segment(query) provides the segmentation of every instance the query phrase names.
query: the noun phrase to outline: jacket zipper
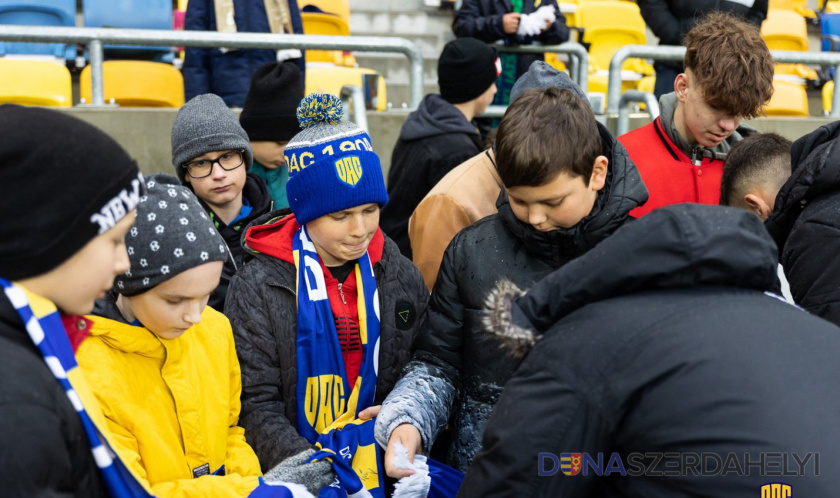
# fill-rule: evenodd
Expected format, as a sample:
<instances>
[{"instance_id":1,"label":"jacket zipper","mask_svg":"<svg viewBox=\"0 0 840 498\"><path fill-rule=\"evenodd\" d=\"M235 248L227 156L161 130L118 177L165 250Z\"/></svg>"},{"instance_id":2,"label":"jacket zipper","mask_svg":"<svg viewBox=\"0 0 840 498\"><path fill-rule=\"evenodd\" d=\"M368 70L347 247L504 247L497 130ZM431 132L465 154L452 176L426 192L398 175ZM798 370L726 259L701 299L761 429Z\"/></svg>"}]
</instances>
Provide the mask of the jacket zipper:
<instances>
[{"instance_id":1,"label":"jacket zipper","mask_svg":"<svg viewBox=\"0 0 840 498\"><path fill-rule=\"evenodd\" d=\"M347 303L344 296L342 287L343 285L342 283L338 283L338 290L343 303L344 304L346 305Z\"/></svg>"},{"instance_id":2,"label":"jacket zipper","mask_svg":"<svg viewBox=\"0 0 840 498\"><path fill-rule=\"evenodd\" d=\"M700 166L702 162L702 159L698 159L697 154L698 150L696 147L692 147L691 154L691 161L694 166Z\"/></svg>"}]
</instances>

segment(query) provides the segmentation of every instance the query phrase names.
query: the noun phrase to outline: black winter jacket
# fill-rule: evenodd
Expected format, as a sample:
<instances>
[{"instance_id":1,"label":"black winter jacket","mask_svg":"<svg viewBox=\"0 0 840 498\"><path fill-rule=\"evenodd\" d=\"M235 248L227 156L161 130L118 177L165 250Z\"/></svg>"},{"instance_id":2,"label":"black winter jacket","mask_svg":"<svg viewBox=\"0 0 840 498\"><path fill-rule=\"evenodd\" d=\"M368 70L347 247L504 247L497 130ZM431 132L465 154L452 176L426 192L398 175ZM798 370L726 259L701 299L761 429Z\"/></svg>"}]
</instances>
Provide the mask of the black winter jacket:
<instances>
[{"instance_id":1,"label":"black winter jacket","mask_svg":"<svg viewBox=\"0 0 840 498\"><path fill-rule=\"evenodd\" d=\"M840 251L840 121L822 127L796 141L792 148L792 175L777 195L773 211L765 224L779 247L779 257L790 285L791 293L795 302L810 312L840 325L840 261L837 256Z\"/></svg>"},{"instance_id":2,"label":"black winter jacket","mask_svg":"<svg viewBox=\"0 0 840 498\"><path fill-rule=\"evenodd\" d=\"M296 274L294 264L254 251L243 242L243 246L253 256L232 279L224 312L231 322L242 373L242 405L239 424L245 429L246 440L256 452L264 472L288 457L311 447L307 440L298 434L296 427L296 339L297 335ZM410 356L411 347L416 335L427 328L426 310L428 291L417 268L400 254L395 244L386 237L382 258L374 267L380 302L380 333L379 366L374 404L379 404L392 389ZM289 209L270 212L254 222L254 226L276 221L290 214ZM407 309L414 309L414 317L405 322L396 315Z\"/></svg>"},{"instance_id":3,"label":"black winter jacket","mask_svg":"<svg viewBox=\"0 0 840 498\"><path fill-rule=\"evenodd\" d=\"M566 24L565 17L560 13L559 8L555 11L557 19L548 30L535 37L520 38L515 34L506 34L503 29L502 18L504 14L514 12L510 0L464 0L462 6L456 13L453 25L454 34L460 38L469 37L476 38L487 43L502 41L507 45L528 45L536 41L547 45L563 43L569 39L569 29ZM525 73L534 61L544 59L540 54L518 54L517 61L517 76ZM529 14L535 12L540 6L557 5L556 0L524 0L522 14Z\"/></svg>"},{"instance_id":4,"label":"black winter jacket","mask_svg":"<svg viewBox=\"0 0 840 498\"><path fill-rule=\"evenodd\" d=\"M683 40L685 36L702 18L705 14L718 11L730 13L739 17L759 28L766 17L768 8L768 0L755 0L747 7L748 2L738 2L727 0L637 0L643 18L650 29L659 39L659 45L683 45Z\"/></svg>"},{"instance_id":5,"label":"black winter jacket","mask_svg":"<svg viewBox=\"0 0 840 498\"><path fill-rule=\"evenodd\" d=\"M764 292L776 281L777 249L757 217L745 211L718 206L679 204L662 208L623 228L593 250L536 284L526 295L491 311L493 331L507 335L536 335L538 342L508 383L484 433L483 447L468 471L458 496L469 497L755 497L764 483L781 482L792 485L793 496L834 496L840 481L840 427L834 423L840 410L840 365L835 357L840 345L840 329ZM622 477L619 469L599 478L588 466L586 475L566 476L559 468L561 453L586 453L595 459L602 453L604 465L617 452L627 472L651 471L642 477ZM739 477L736 470L720 473L730 454L738 461L724 468L749 470L747 477ZM687 467L705 457L705 466L682 473L681 458L687 456ZM805 472L803 478L782 474L783 457L789 470ZM805 466L796 465L793 453L810 460ZM667 457L655 464L652 453L664 453ZM715 475L715 455L722 461ZM815 466L814 453L819 453L819 471ZM762 457L767 465L756 468Z\"/></svg>"},{"instance_id":6,"label":"black winter jacket","mask_svg":"<svg viewBox=\"0 0 840 498\"><path fill-rule=\"evenodd\" d=\"M0 384L0 463L0 496L5 498L58 497L106 497L107 493L103 484L81 421L58 380L54 377L37 348L30 338L21 319L4 294L0 293L0 376L3 380Z\"/></svg>"},{"instance_id":7,"label":"black winter jacket","mask_svg":"<svg viewBox=\"0 0 840 498\"><path fill-rule=\"evenodd\" d=\"M224 223L203 200L199 199L200 203L211 216L216 227L224 239L232 257L225 261L219 285L214 291L210 298L208 305L221 312L224 308L225 300L231 278L244 263L245 251L242 247L242 238L246 227L253 221L271 211L273 204L269 191L263 179L249 171L246 178L246 182L243 188L243 197L247 199L252 207L251 213L231 226Z\"/></svg>"},{"instance_id":8,"label":"black winter jacket","mask_svg":"<svg viewBox=\"0 0 840 498\"><path fill-rule=\"evenodd\" d=\"M482 142L476 125L466 120L464 114L436 93L425 97L416 111L410 114L402 128L399 138L393 151L388 180L389 203L382 209L380 224L383 231L396 242L402 254L411 260L412 254L408 231L408 221L416 207L441 178L458 165L483 151Z\"/></svg>"},{"instance_id":9,"label":"black winter jacket","mask_svg":"<svg viewBox=\"0 0 840 498\"><path fill-rule=\"evenodd\" d=\"M515 218L503 191L498 204L499 212L477 222L458 233L444 253L441 269L433 291L429 309L430 329L415 342L415 355L397 386L384 403L376 424L376 438L382 444L386 444L394 428L402 423L410 423L419 429L426 453L448 421L453 432L446 464L465 471L480 446L480 438L487 420L508 379L519 364L519 360L500 350L496 343L488 342L482 323L484 304L488 294L500 280L509 279L525 289L549 273L588 251L610 235L629 219L629 211L647 200L647 190L624 148L599 124L605 155L609 160L608 178L591 213L571 229L542 233Z\"/></svg>"}]
</instances>

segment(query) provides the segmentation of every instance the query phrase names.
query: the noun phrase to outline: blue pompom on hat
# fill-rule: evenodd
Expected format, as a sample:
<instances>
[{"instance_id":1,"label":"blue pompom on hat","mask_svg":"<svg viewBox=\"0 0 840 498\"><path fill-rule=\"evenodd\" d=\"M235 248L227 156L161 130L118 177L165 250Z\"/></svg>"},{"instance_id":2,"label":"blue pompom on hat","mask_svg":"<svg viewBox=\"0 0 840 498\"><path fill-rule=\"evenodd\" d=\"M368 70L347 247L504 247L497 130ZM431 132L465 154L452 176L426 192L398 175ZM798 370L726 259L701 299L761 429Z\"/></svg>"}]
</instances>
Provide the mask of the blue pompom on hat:
<instances>
[{"instance_id":1,"label":"blue pompom on hat","mask_svg":"<svg viewBox=\"0 0 840 498\"><path fill-rule=\"evenodd\" d=\"M369 203L375 203L382 207L389 201L379 158L372 148L369 134L351 122L341 121L343 110L340 98L327 94L312 94L302 100L297 110L297 117L302 130L290 140L285 149L285 160L290 174L286 188L290 207L299 224L303 225L322 216Z\"/></svg>"}]
</instances>

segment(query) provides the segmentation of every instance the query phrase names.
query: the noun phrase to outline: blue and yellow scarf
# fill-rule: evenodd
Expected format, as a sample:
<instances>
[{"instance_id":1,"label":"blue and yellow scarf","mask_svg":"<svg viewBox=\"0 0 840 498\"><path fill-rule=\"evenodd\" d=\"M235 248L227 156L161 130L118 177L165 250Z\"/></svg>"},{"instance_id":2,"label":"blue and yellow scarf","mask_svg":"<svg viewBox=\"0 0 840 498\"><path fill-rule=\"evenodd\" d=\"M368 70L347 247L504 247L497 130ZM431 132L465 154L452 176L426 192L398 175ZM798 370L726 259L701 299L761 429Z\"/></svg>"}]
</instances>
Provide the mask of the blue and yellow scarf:
<instances>
[{"instance_id":1,"label":"blue and yellow scarf","mask_svg":"<svg viewBox=\"0 0 840 498\"><path fill-rule=\"evenodd\" d=\"M122 462L107 440L107 430L99 430L105 425L105 421L78 365L58 311L52 302L0 277L0 282L6 295L22 320L30 337L41 353L45 362L66 393L81 420L95 460L111 497L152 497L151 491L138 480Z\"/></svg>"},{"instance_id":2,"label":"blue and yellow scarf","mask_svg":"<svg viewBox=\"0 0 840 498\"><path fill-rule=\"evenodd\" d=\"M297 428L299 433L321 449L311 460L330 458L338 479L335 484L321 491L320 496L384 496L384 485L380 451L373 437L373 420L365 421L357 419L358 413L373 404L377 380L379 333L379 299L373 266L367 252L356 263L355 274L359 289L357 302L361 342L363 347L363 362L354 388L350 391L333 315L330 305L324 276L315 247L302 226L295 234L292 246L297 273L297 408Z\"/></svg>"}]
</instances>

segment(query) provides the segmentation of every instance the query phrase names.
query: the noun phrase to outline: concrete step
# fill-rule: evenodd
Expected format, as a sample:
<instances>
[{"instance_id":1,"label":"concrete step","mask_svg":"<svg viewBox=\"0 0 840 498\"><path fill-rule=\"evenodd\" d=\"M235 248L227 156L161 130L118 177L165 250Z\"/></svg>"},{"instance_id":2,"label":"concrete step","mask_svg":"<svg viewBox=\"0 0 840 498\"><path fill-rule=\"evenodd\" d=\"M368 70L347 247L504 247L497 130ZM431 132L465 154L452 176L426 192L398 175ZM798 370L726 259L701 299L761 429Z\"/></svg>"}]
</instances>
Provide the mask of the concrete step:
<instances>
[{"instance_id":1,"label":"concrete step","mask_svg":"<svg viewBox=\"0 0 840 498\"><path fill-rule=\"evenodd\" d=\"M424 4L423 0L349 0L351 12L358 11L400 12L407 12L428 9Z\"/></svg>"},{"instance_id":2,"label":"concrete step","mask_svg":"<svg viewBox=\"0 0 840 498\"><path fill-rule=\"evenodd\" d=\"M408 106L410 94L410 87L408 79L403 80L397 80L387 81L387 100L392 109L396 110ZM437 84L437 80L425 80L423 94L435 93L439 93L439 88Z\"/></svg>"},{"instance_id":3,"label":"concrete step","mask_svg":"<svg viewBox=\"0 0 840 498\"><path fill-rule=\"evenodd\" d=\"M407 58L401 54L383 53L372 53L356 52L354 54L359 67L374 69L386 78L386 81L403 79L408 80L410 72L409 62ZM424 57L424 78L428 80L437 81L437 67L438 59L435 57Z\"/></svg>"}]
</instances>

